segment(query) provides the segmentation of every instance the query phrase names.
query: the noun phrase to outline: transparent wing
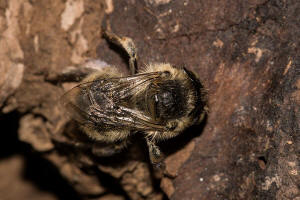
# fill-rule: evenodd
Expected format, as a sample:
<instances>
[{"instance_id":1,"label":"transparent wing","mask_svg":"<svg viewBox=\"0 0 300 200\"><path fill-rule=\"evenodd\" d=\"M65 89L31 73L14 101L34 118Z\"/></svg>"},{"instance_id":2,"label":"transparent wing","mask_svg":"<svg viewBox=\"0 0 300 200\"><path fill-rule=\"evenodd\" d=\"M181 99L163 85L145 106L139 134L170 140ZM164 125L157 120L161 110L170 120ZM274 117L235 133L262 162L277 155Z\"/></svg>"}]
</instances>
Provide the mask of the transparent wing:
<instances>
[{"instance_id":1,"label":"transparent wing","mask_svg":"<svg viewBox=\"0 0 300 200\"><path fill-rule=\"evenodd\" d=\"M151 117L143 112L136 109L131 102L132 97L143 88L144 84L148 84L158 79L162 76L163 72L154 72L152 73L137 74L132 76L118 78L98 79L91 82L83 83L70 90L62 97L62 101L73 119L84 125L94 126L103 130L117 128L123 128L125 127L134 130L161 130L165 129L165 125L155 123Z\"/></svg>"}]
</instances>

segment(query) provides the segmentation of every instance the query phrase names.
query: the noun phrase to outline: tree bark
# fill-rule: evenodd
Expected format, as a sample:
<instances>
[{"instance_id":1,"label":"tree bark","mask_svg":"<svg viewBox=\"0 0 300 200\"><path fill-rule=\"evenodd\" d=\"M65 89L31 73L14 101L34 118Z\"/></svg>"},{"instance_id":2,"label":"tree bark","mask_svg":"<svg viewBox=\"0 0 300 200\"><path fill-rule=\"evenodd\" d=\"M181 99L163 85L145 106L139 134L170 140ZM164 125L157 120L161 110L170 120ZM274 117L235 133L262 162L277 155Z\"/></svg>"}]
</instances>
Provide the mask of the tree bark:
<instances>
[{"instance_id":1,"label":"tree bark","mask_svg":"<svg viewBox=\"0 0 300 200\"><path fill-rule=\"evenodd\" d=\"M35 151L55 165L61 174L83 198L112 199L238 199L300 199L299 185L300 109L300 52L299 48L300 28L300 3L296 0L245 0L232 1L228 0L196 1L165 0L123 1L101 0L97 1L69 0L64 1L54 0L8 0L0 2L0 106L4 119L7 113L18 112L20 116L18 134L20 140L30 144ZM88 150L74 146L71 139L75 133L65 134L70 130L74 130L58 102L60 97L76 83L64 83L53 81L65 69L70 66L79 67L90 59L97 59L117 67L126 74L128 59L101 37L101 24L109 25L116 34L133 38L138 49L138 65L141 70L149 63L158 62L166 62L179 66L184 66L197 74L207 90L209 111L207 118L200 126L191 127L178 137L159 144L167 156L163 175L157 175L155 168L150 164L145 143L137 136L125 152L110 158L100 159L90 155Z\"/></svg>"}]
</instances>

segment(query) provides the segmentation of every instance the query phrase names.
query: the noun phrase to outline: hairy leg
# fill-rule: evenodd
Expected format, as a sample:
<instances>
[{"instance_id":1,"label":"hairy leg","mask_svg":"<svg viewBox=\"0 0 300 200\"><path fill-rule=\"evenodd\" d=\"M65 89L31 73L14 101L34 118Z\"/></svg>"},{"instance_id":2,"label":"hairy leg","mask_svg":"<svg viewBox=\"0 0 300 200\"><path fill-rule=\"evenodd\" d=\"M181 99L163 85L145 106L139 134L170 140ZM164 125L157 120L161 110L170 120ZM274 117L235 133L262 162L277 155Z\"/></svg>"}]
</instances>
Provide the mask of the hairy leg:
<instances>
[{"instance_id":1,"label":"hairy leg","mask_svg":"<svg viewBox=\"0 0 300 200\"><path fill-rule=\"evenodd\" d=\"M102 32L103 36L104 37L111 42L117 45L126 51L129 56L129 65L130 71L132 75L136 73L137 71L136 61L137 59L137 51L134 43L132 39L128 37L121 37L107 30L103 30Z\"/></svg>"},{"instance_id":2,"label":"hairy leg","mask_svg":"<svg viewBox=\"0 0 300 200\"><path fill-rule=\"evenodd\" d=\"M151 163L155 164L159 164L163 160L164 156L160 149L154 142L154 141L149 140L151 139L146 138L147 143L149 151L149 155L150 157Z\"/></svg>"}]
</instances>

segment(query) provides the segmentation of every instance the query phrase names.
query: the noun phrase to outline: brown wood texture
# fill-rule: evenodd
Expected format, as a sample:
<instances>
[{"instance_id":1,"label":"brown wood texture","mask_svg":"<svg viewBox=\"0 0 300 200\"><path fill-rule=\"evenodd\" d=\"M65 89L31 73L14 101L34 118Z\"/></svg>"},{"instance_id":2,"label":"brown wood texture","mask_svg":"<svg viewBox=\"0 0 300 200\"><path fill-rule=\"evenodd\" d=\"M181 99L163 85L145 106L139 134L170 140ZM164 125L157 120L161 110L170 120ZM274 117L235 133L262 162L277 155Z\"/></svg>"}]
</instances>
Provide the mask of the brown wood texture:
<instances>
[{"instance_id":1,"label":"brown wood texture","mask_svg":"<svg viewBox=\"0 0 300 200\"><path fill-rule=\"evenodd\" d=\"M64 0L1 0L0 5L0 103L2 123L10 113L17 113L17 128L19 140L29 144L34 152L38 152L39 156L53 164L81 198L100 199L170 199L174 200L207 199L299 199L300 105L300 13L300 2L296 0L213 0L209 1L175 0L108 0L104 1ZM141 137L134 137L127 150L118 155L107 158L98 158L92 155L89 149L75 146L72 137L78 134L68 122L68 119L58 103L59 99L75 83L61 83L52 80L69 66L78 67L89 59L99 59L105 62L119 67L121 71L126 72L127 59L120 50L109 44L101 36L101 24L109 25L116 34L132 37L138 49L138 63L141 69L149 63L166 62L179 66L184 66L198 74L207 91L209 111L207 118L200 126L191 127L178 137L160 144L166 156L163 175L150 164L146 147ZM3 135L11 132L1 131Z\"/></svg>"}]
</instances>

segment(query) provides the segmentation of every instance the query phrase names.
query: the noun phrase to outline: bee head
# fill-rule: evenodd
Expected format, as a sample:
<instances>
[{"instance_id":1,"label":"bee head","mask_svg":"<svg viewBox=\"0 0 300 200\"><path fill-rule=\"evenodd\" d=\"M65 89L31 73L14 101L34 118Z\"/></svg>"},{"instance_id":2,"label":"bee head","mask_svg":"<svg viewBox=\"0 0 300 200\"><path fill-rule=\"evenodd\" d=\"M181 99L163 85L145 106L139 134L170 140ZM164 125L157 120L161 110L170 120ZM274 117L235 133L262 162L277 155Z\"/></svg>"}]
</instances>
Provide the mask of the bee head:
<instances>
[{"instance_id":1,"label":"bee head","mask_svg":"<svg viewBox=\"0 0 300 200\"><path fill-rule=\"evenodd\" d=\"M179 81L173 80L165 80L167 81L158 82L150 84L148 90L148 94L146 95L146 99L148 107L148 111L151 115L155 121L164 121L172 119L180 118L182 116L186 113L185 98L185 92L182 86Z\"/></svg>"},{"instance_id":2,"label":"bee head","mask_svg":"<svg viewBox=\"0 0 300 200\"><path fill-rule=\"evenodd\" d=\"M154 123L160 124L164 124L167 130L159 137L164 138L168 138L173 137L181 132L186 128L192 125L197 124L202 120L206 112L206 95L202 84L195 74L185 68L172 66L171 64L165 63L155 64L149 66L146 72L163 72L163 76L152 81L145 89L145 95L141 95L145 98L145 103L146 107L143 108L147 111Z\"/></svg>"}]
</instances>

